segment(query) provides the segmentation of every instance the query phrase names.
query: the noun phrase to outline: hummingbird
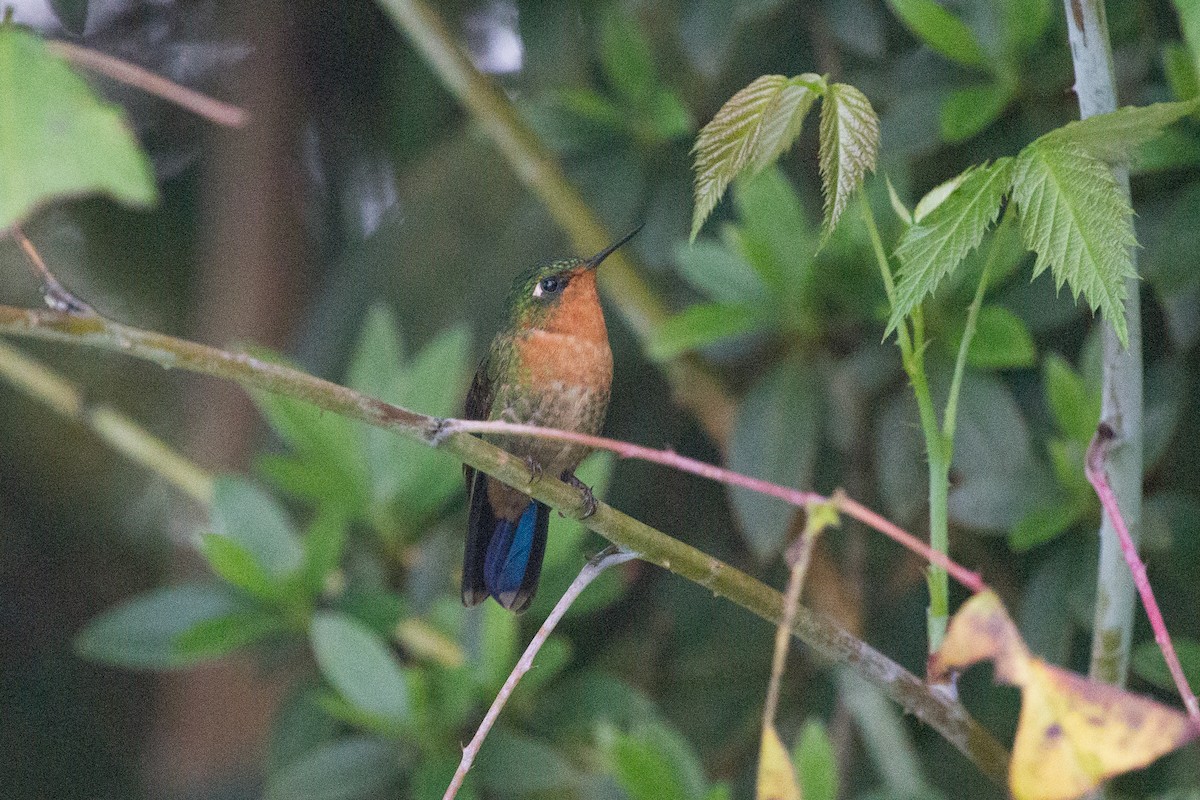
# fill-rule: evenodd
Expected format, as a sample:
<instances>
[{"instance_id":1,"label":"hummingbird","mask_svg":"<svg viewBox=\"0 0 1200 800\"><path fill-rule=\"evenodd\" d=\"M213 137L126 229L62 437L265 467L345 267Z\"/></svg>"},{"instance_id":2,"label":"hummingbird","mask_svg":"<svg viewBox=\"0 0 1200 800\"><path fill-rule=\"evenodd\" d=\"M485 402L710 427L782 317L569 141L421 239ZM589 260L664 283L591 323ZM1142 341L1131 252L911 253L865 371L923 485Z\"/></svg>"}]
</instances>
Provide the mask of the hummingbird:
<instances>
[{"instance_id":1,"label":"hummingbird","mask_svg":"<svg viewBox=\"0 0 1200 800\"><path fill-rule=\"evenodd\" d=\"M537 265L516 278L507 302L508 318L479 365L465 401L464 418L476 420L500 420L596 434L602 429L610 398L614 365L596 283L596 269L606 258L639 231L641 226L589 259L572 258ZM547 538L550 508L519 490L464 465L469 504L469 519L463 566L462 593L464 605L473 606L492 596L505 608L519 613L529 607L537 587ZM526 460L535 476L550 473L580 489L591 512L596 507L590 489L574 476L574 470L591 449L574 443L527 437L488 435L483 438Z\"/></svg>"}]
</instances>

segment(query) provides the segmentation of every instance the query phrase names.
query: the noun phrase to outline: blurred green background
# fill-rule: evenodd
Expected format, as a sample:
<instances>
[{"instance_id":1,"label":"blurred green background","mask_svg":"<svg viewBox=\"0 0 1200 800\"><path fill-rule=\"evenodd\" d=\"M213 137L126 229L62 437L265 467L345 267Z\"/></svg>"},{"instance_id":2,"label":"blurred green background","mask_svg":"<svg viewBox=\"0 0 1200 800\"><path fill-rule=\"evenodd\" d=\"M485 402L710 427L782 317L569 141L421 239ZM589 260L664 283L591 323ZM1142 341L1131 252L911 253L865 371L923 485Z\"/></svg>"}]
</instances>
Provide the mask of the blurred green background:
<instances>
[{"instance_id":1,"label":"blurred green background","mask_svg":"<svg viewBox=\"0 0 1200 800\"><path fill-rule=\"evenodd\" d=\"M400 652L422 720L417 738L363 722L323 693L303 639L269 638L246 655L161 674L99 665L75 652L74 637L101 612L155 585L210 582L193 542L209 526L204 509L4 382L0 386L0 761L0 795L15 798L239 797L300 796L309 779L289 768L323 745L335 763L356 765L334 796L437 796L496 685L568 577L602 541L556 519L558 547L534 610L521 620L456 607L464 512L455 463L396 449L397 466L355 460L384 446L277 402L259 401L273 427L241 390L127 359L23 341L18 346L67 374L91 400L120 408L210 470L246 476L272 491L301 527L329 512L346 530L345 593L321 600L386 632L412 618L442 636L432 655L401 635ZM988 55L984 67L959 64L924 45L880 1L441 2L437 10L480 69L493 75L612 232L647 226L630 246L652 288L677 312L700 303L752 306L758 321L726 337L701 326L652 345L656 358L695 347L740 402L728 458L746 471L823 492L839 487L918 533L925 524L925 468L915 410L894 346L881 340L887 305L861 220L853 210L818 255L820 203L814 120L778 169L737 185L691 248L691 146L697 131L733 93L761 74L828 73L863 90L883 119L879 171L910 207L928 190L974 163L1008 154L1077 115L1062 7L1048 0L948 2ZM213 344L266 346L315 374L342 382L358 362L365 386L431 413L449 414L496 326L511 277L536 260L580 254L374 2L13 2L15 22L116 55L248 109L255 120L245 131L221 130L161 101L100 78L92 85L123 107L154 164L163 198L152 212L131 212L101 198L60 203L38 212L24 227L63 282L112 319ZM657 797L711 797L710 782L750 797L774 630L695 585L635 562L568 618L542 676L506 713L469 788L478 797L640 797L636 764L673 777ZM964 390L950 505L953 555L1001 591L1035 652L1086 673L1098 510L1079 468L1098 407L1097 322L1044 275L1033 281L1015 235L997 235L1002 276L987 296L996 331L981 333ZM1196 379L1200 364L1200 129L1191 119L1139 154L1133 176L1146 350L1147 462L1144 546L1157 594L1195 685L1200 673L1200 502ZM1003 797L944 741L850 677L799 653L790 660L778 725L789 747L809 718L823 720L847 797ZM614 507L781 587L789 512L647 464L599 461L587 467ZM924 672L926 587L919 562L854 524L821 543L806 600L918 674ZM1186 42L1172 2L1121 2L1108 5L1121 104L1194 97L1200 41ZM720 462L723 450L674 404L660 368L611 308L607 310L617 370L607 434ZM945 386L981 259L977 257L925 305L934 385ZM1200 756L1195 745L1117 784L1129 797L1195 789ZM964 678L965 704L1005 740L1014 728L1018 696L977 669ZM11 240L0 241L0 303L38 306L37 283ZM1173 700L1148 632L1139 620L1133 687ZM900 229L881 178L866 186L889 243ZM781 293L743 279L773 269L783 276ZM406 367L380 378L389 354Z\"/></svg>"}]
</instances>

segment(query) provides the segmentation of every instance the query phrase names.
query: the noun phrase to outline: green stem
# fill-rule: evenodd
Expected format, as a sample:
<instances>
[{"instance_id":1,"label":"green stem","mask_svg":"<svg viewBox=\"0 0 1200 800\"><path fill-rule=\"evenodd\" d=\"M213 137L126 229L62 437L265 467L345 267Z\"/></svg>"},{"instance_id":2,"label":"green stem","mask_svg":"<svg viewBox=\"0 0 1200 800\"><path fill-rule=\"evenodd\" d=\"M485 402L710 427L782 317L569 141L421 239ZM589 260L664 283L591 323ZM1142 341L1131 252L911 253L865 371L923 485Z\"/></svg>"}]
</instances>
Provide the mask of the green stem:
<instances>
[{"instance_id":1,"label":"green stem","mask_svg":"<svg viewBox=\"0 0 1200 800\"><path fill-rule=\"evenodd\" d=\"M428 62L447 88L458 98L524 183L539 197L557 224L569 235L578 253L596 253L615 239L567 178L555 156L525 122L512 103L495 83L479 72L457 45L438 14L421 0L380 0L380 5ZM684 355L661 363L678 402L693 413L715 443L724 448L728 442L736 406L730 393L694 355ZM601 285L646 349L656 328L670 315L666 306L635 269L627 251L619 251L608 257L600 274Z\"/></svg>"},{"instance_id":2,"label":"green stem","mask_svg":"<svg viewBox=\"0 0 1200 800\"><path fill-rule=\"evenodd\" d=\"M911 315L912 331L911 337L905 321L897 327L897 343L901 353L902 363L915 395L927 454L929 482L930 546L943 555L948 555L948 518L949 460L948 447L938 426L936 412L924 365L924 329L921 309L917 306ZM949 589L947 572L942 568L931 565L927 571L930 599L927 620L929 652L934 652L943 640L949 617ZM861 189L858 193L860 209L866 224L890 304L894 305L895 291L894 281L873 213L865 193Z\"/></svg>"},{"instance_id":3,"label":"green stem","mask_svg":"<svg viewBox=\"0 0 1200 800\"><path fill-rule=\"evenodd\" d=\"M601 502L593 515L582 519L587 507L578 490L546 474L536 480L523 460L469 434L445 432L445 421L394 406L285 366L171 337L114 323L97 316L81 316L0 306L0 333L65 342L121 353L165 366L232 380L243 386L304 400L328 411L414 438L525 492L617 544L638 553L639 557L696 583L776 625L785 617L783 595L748 575ZM1008 754L959 704L929 690L925 683L862 641L800 607L790 630L823 657L848 665L942 735L992 779L1003 783L1007 772Z\"/></svg>"},{"instance_id":4,"label":"green stem","mask_svg":"<svg viewBox=\"0 0 1200 800\"><path fill-rule=\"evenodd\" d=\"M1102 331L1103 365L1101 422L1107 424L1117 436L1107 452L1104 466L1134 544L1138 542L1141 526L1143 452L1143 377L1139 288L1136 276L1126 283L1125 310L1129 333L1128 347L1122 347L1110 322L1105 320ZM1102 517L1090 676L1115 685L1123 685L1127 675L1133 630L1136 591L1113 520L1106 511ZM1075 86L1083 119L1117 109L1114 69L1103 0L1065 0L1067 26L1076 79ZM1130 195L1127 169L1115 167L1114 174L1128 202ZM1136 267L1136 247L1129 254Z\"/></svg>"}]
</instances>

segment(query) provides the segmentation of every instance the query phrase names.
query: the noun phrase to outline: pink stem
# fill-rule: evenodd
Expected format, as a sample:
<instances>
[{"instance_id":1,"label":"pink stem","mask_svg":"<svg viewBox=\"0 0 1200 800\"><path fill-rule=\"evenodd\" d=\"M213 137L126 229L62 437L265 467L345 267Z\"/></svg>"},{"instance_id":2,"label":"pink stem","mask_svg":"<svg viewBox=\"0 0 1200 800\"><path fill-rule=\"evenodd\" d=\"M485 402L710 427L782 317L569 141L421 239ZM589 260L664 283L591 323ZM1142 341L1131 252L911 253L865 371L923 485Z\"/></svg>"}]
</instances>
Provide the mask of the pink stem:
<instances>
[{"instance_id":1,"label":"pink stem","mask_svg":"<svg viewBox=\"0 0 1200 800\"><path fill-rule=\"evenodd\" d=\"M669 449L656 449L612 439L575 432L537 426L496 421L447 420L443 433L462 432L523 435L567 441L613 452L619 456L653 462L725 484L740 487L776 498L795 506L804 507L812 503L827 503L831 500L815 492L806 492L751 477L679 454ZM970 571L930 547L926 543L838 491L832 501L839 510L886 535L930 562L944 569L961 584L975 592L985 591L987 587L978 573Z\"/></svg>"},{"instance_id":2,"label":"pink stem","mask_svg":"<svg viewBox=\"0 0 1200 800\"><path fill-rule=\"evenodd\" d=\"M1189 686L1171 640L1148 578L1146 568L1138 554L1120 510L1117 500L1108 482L1104 464L1106 459L1108 444L1116 436L1111 427L1102 422L1088 449L1085 471L1118 535L1123 553L1144 606L1158 644L1189 715L1196 724L1200 725L1200 704Z\"/></svg>"}]
</instances>

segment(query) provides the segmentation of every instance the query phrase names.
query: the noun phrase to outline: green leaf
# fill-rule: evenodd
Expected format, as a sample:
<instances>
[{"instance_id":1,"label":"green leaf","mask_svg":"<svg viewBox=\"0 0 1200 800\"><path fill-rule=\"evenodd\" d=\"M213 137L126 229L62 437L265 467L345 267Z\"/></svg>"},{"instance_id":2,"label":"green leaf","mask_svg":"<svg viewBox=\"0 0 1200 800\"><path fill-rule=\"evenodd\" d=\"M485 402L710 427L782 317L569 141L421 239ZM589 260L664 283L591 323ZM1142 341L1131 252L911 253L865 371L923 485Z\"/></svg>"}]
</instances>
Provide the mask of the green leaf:
<instances>
[{"instance_id":1,"label":"green leaf","mask_svg":"<svg viewBox=\"0 0 1200 800\"><path fill-rule=\"evenodd\" d=\"M1200 2L1196 0L1173 0L1173 4L1179 17L1180 27L1187 47L1191 54L1196 71L1200 74Z\"/></svg>"},{"instance_id":2,"label":"green leaf","mask_svg":"<svg viewBox=\"0 0 1200 800\"><path fill-rule=\"evenodd\" d=\"M1002 20L1004 28L1005 51L1011 57L1022 57L1026 49L1039 40L1048 27L1053 11L1052 0L1002 0L1001 4Z\"/></svg>"},{"instance_id":3,"label":"green leaf","mask_svg":"<svg viewBox=\"0 0 1200 800\"><path fill-rule=\"evenodd\" d=\"M729 460L731 469L741 473L799 489L809 488L819 440L821 412L821 378L806 366L792 362L784 362L757 383L743 401L737 416L730 446ZM761 560L766 560L783 546L789 523L798 509L777 499L734 487L729 490L734 510L752 551Z\"/></svg>"},{"instance_id":4,"label":"green leaf","mask_svg":"<svg viewBox=\"0 0 1200 800\"><path fill-rule=\"evenodd\" d=\"M763 323L761 316L755 309L746 306L715 303L693 305L666 320L655 329L647 351L650 358L660 361L668 360L684 352L704 347L719 341L760 329Z\"/></svg>"},{"instance_id":5,"label":"green leaf","mask_svg":"<svg viewBox=\"0 0 1200 800\"><path fill-rule=\"evenodd\" d=\"M1046 357L1043 367L1043 380L1047 403L1060 430L1072 440L1086 445L1092 438L1099 422L1101 407L1100 397L1088 391L1081 378L1064 359L1057 355L1051 354Z\"/></svg>"},{"instance_id":6,"label":"green leaf","mask_svg":"<svg viewBox=\"0 0 1200 800\"><path fill-rule=\"evenodd\" d=\"M897 248L896 255L900 262L900 272L895 301L885 334L889 335L938 284L960 264L970 251L977 247L998 216L1003 196L1008 191L1013 162L1008 158L1002 158L993 164L973 169L966 173L960 184L935 208L905 231Z\"/></svg>"},{"instance_id":7,"label":"green leaf","mask_svg":"<svg viewBox=\"0 0 1200 800\"><path fill-rule=\"evenodd\" d=\"M632 104L638 106L646 103L652 96L657 86L652 54L649 43L633 19L616 4L611 4L602 11L600 23L600 53L601 63L611 86Z\"/></svg>"},{"instance_id":8,"label":"green leaf","mask_svg":"<svg viewBox=\"0 0 1200 800\"><path fill-rule=\"evenodd\" d=\"M896 15L918 39L943 56L960 64L989 69L989 59L973 32L959 19L932 0L888 0L888 4Z\"/></svg>"},{"instance_id":9,"label":"green leaf","mask_svg":"<svg viewBox=\"0 0 1200 800\"><path fill-rule=\"evenodd\" d=\"M879 139L878 118L868 99L856 88L847 84L838 83L829 86L821 107L819 164L825 201L825 237L833 231L852 194L861 184L866 174L875 168Z\"/></svg>"},{"instance_id":10,"label":"green leaf","mask_svg":"<svg viewBox=\"0 0 1200 800\"><path fill-rule=\"evenodd\" d=\"M376 302L370 306L359 331L358 342L346 373L346 383L352 389L385 401L393 391L397 375L405 362L404 346L399 334L399 326L391 309L386 303Z\"/></svg>"},{"instance_id":11,"label":"green leaf","mask_svg":"<svg viewBox=\"0 0 1200 800\"><path fill-rule=\"evenodd\" d=\"M1036 359L1036 350L1031 334L1023 321L1009 310L1001 306L989 305L981 308L976 321L976 331L968 352L968 363L977 369L1012 369L1032 366Z\"/></svg>"},{"instance_id":12,"label":"green leaf","mask_svg":"<svg viewBox=\"0 0 1200 800\"><path fill-rule=\"evenodd\" d=\"M262 768L270 780L280 775L287 766L297 762L320 745L332 742L338 733L337 723L320 705L320 690L302 685L293 689L283 701L272 721L270 739Z\"/></svg>"},{"instance_id":13,"label":"green leaf","mask_svg":"<svg viewBox=\"0 0 1200 800\"><path fill-rule=\"evenodd\" d=\"M177 636L175 642L176 651L185 656L203 659L215 659L256 643L269 636L286 630L285 622L276 614L262 609L253 609L242 611L237 611L218 617L200 622Z\"/></svg>"},{"instance_id":14,"label":"green leaf","mask_svg":"<svg viewBox=\"0 0 1200 800\"><path fill-rule=\"evenodd\" d=\"M1131 666L1136 674L1144 680L1160 688L1173 692L1176 687L1160 647L1153 640L1138 645L1132 655ZM1200 685L1200 642L1194 638L1183 636L1173 636L1172 641L1186 679L1194 692Z\"/></svg>"},{"instance_id":15,"label":"green leaf","mask_svg":"<svg viewBox=\"0 0 1200 800\"><path fill-rule=\"evenodd\" d=\"M35 208L56 200L100 192L134 207L148 207L158 199L151 166L128 126L119 107L100 101L91 88L60 59L52 55L38 36L11 23L0 25L0 91L4 112L0 117L0 231L25 220Z\"/></svg>"},{"instance_id":16,"label":"green leaf","mask_svg":"<svg viewBox=\"0 0 1200 800\"><path fill-rule=\"evenodd\" d=\"M550 798L579 796L571 789L579 784L580 776L578 770L555 748L546 742L499 726L488 737L490 757L478 759L476 770L480 784L490 790L488 796L515 798L543 797Z\"/></svg>"},{"instance_id":17,"label":"green leaf","mask_svg":"<svg viewBox=\"0 0 1200 800\"><path fill-rule=\"evenodd\" d=\"M322 611L314 614L310 631L310 639L315 657L323 675L349 703L366 714L391 722L405 721L409 715L409 692L406 678L389 646L372 631L354 618L340 612Z\"/></svg>"},{"instance_id":18,"label":"green leaf","mask_svg":"<svg viewBox=\"0 0 1200 800\"><path fill-rule=\"evenodd\" d=\"M803 800L837 800L838 792L838 767L833 746L823 723L818 718L810 718L805 724L795 747L793 759L797 769Z\"/></svg>"},{"instance_id":19,"label":"green leaf","mask_svg":"<svg viewBox=\"0 0 1200 800\"><path fill-rule=\"evenodd\" d=\"M51 8L65 30L76 36L82 35L86 26L88 15L89 0L48 0Z\"/></svg>"},{"instance_id":20,"label":"green leaf","mask_svg":"<svg viewBox=\"0 0 1200 800\"><path fill-rule=\"evenodd\" d=\"M267 800L364 800L377 796L383 790L398 780L403 765L400 752L394 743L379 738L359 736L346 738L318 745L268 778L264 795Z\"/></svg>"},{"instance_id":21,"label":"green leaf","mask_svg":"<svg viewBox=\"0 0 1200 800\"><path fill-rule=\"evenodd\" d=\"M698 759L688 743L674 731L659 723L644 723L628 734L615 733L606 748L612 761L617 781L632 800L690 800L700 797L705 790L706 784Z\"/></svg>"},{"instance_id":22,"label":"green leaf","mask_svg":"<svg viewBox=\"0 0 1200 800\"><path fill-rule=\"evenodd\" d=\"M1068 283L1076 300L1082 294L1094 312L1098 307L1113 327L1122 345L1128 346L1128 331L1123 302L1127 297L1126 281L1137 278L1130 251L1136 243L1132 223L1132 211L1108 165L1073 145L1051 146L1037 142L1020 152L1013 169L1013 196L1019 208L1022 233L1026 246L1037 254L1034 277L1050 267L1058 289Z\"/></svg>"},{"instance_id":23,"label":"green leaf","mask_svg":"<svg viewBox=\"0 0 1200 800\"><path fill-rule=\"evenodd\" d=\"M1087 509L1066 501L1036 508L1026 513L1010 531L1008 537L1009 547L1015 552L1023 552L1050 541L1064 533L1082 518Z\"/></svg>"},{"instance_id":24,"label":"green leaf","mask_svg":"<svg viewBox=\"0 0 1200 800\"><path fill-rule=\"evenodd\" d=\"M987 85L953 90L943 100L940 111L941 134L944 141L951 143L961 142L979 133L998 118L1010 102L1015 85L1002 81Z\"/></svg>"},{"instance_id":25,"label":"green leaf","mask_svg":"<svg viewBox=\"0 0 1200 800\"><path fill-rule=\"evenodd\" d=\"M760 169L789 147L799 133L804 118L818 93L824 91L824 81L818 76L806 74L792 79L779 75L763 75L732 96L700 132L692 152L695 157L694 208L691 236L693 240L731 181L746 168Z\"/></svg>"},{"instance_id":26,"label":"green leaf","mask_svg":"<svg viewBox=\"0 0 1200 800\"><path fill-rule=\"evenodd\" d=\"M1172 94L1177 100L1190 101L1200 95L1200 77L1197 73L1197 64L1188 48L1178 42L1170 42L1163 46L1162 60L1164 72Z\"/></svg>"},{"instance_id":27,"label":"green leaf","mask_svg":"<svg viewBox=\"0 0 1200 800\"><path fill-rule=\"evenodd\" d=\"M1069 123L1044 135L1023 151L1022 157L1028 149L1049 147L1081 152L1087 156L1112 164L1127 161L1135 148L1161 135L1165 128L1189 114L1197 111L1197 103L1193 101L1158 103L1141 107L1130 106Z\"/></svg>"},{"instance_id":28,"label":"green leaf","mask_svg":"<svg viewBox=\"0 0 1200 800\"><path fill-rule=\"evenodd\" d=\"M280 577L290 574L300 567L303 561L303 550L291 522L281 506L268 494L252 483L232 476L222 476L215 481L212 522L217 532L235 541L251 554L268 575Z\"/></svg>"},{"instance_id":29,"label":"green leaf","mask_svg":"<svg viewBox=\"0 0 1200 800\"><path fill-rule=\"evenodd\" d=\"M928 785L909 730L898 711L877 688L855 672L844 667L838 670L839 695L857 725L866 751L878 774L884 779L888 796L909 798L925 795Z\"/></svg>"},{"instance_id":30,"label":"green leaf","mask_svg":"<svg viewBox=\"0 0 1200 800\"><path fill-rule=\"evenodd\" d=\"M272 599L278 595L277 587L253 553L238 541L227 536L215 534L202 534L199 547L201 553L215 573L224 580L261 598Z\"/></svg>"},{"instance_id":31,"label":"green leaf","mask_svg":"<svg viewBox=\"0 0 1200 800\"><path fill-rule=\"evenodd\" d=\"M811 229L793 185L778 168L767 168L752 177L743 177L736 182L733 194L740 221L738 228L743 247L752 256L750 263L772 291L768 298L776 305L798 304L797 295L810 277L819 240Z\"/></svg>"},{"instance_id":32,"label":"green leaf","mask_svg":"<svg viewBox=\"0 0 1200 800\"><path fill-rule=\"evenodd\" d=\"M138 596L113 609L108 610L89 622L75 640L75 651L83 658L125 668L163 670L183 668L207 659L207 655L193 652L185 652L177 646L177 638L200 623L222 617L236 610L235 598L225 587L214 585L186 585L159 589Z\"/></svg>"},{"instance_id":33,"label":"green leaf","mask_svg":"<svg viewBox=\"0 0 1200 800\"><path fill-rule=\"evenodd\" d=\"M767 289L754 269L739 253L724 245L708 240L699 240L690 244L680 243L675 250L675 260L680 274L689 285L708 296L712 300L727 304L757 303L766 299Z\"/></svg>"},{"instance_id":34,"label":"green leaf","mask_svg":"<svg viewBox=\"0 0 1200 800\"><path fill-rule=\"evenodd\" d=\"M329 513L319 513L306 531L304 538L304 573L307 585L312 595L317 595L323 590L327 577L339 567L348 534L348 522L340 515Z\"/></svg>"}]
</instances>

